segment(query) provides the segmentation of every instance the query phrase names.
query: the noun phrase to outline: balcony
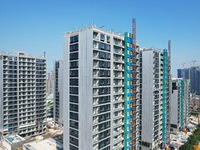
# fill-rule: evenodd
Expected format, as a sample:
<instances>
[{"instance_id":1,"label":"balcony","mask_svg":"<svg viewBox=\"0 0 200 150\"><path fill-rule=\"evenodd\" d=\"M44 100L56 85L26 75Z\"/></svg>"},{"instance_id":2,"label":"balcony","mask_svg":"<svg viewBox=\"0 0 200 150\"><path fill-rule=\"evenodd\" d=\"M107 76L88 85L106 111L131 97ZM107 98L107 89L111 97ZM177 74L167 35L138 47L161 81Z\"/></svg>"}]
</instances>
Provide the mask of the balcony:
<instances>
[{"instance_id":1,"label":"balcony","mask_svg":"<svg viewBox=\"0 0 200 150\"><path fill-rule=\"evenodd\" d=\"M118 135L120 136L115 136L117 137L113 138L113 143L118 143L123 140L124 140L123 136L122 135Z\"/></svg>"}]
</instances>

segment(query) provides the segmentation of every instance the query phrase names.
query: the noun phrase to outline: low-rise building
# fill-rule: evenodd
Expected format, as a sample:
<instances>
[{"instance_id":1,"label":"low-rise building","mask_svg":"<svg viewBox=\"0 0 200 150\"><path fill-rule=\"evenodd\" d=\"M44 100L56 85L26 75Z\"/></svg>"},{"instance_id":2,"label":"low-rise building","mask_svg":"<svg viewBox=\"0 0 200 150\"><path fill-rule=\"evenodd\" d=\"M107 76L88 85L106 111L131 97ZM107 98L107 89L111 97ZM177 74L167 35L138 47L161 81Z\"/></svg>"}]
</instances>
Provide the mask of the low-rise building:
<instances>
[{"instance_id":1,"label":"low-rise building","mask_svg":"<svg viewBox=\"0 0 200 150\"><path fill-rule=\"evenodd\" d=\"M42 140L38 140L33 142L27 143L23 145L23 150L63 150L63 144L60 142L52 138L47 138L49 139Z\"/></svg>"},{"instance_id":2,"label":"low-rise building","mask_svg":"<svg viewBox=\"0 0 200 150\"><path fill-rule=\"evenodd\" d=\"M15 149L21 146L25 140L25 139L16 134L12 135L8 135L4 137L3 142L3 147L7 150L17 150Z\"/></svg>"}]
</instances>

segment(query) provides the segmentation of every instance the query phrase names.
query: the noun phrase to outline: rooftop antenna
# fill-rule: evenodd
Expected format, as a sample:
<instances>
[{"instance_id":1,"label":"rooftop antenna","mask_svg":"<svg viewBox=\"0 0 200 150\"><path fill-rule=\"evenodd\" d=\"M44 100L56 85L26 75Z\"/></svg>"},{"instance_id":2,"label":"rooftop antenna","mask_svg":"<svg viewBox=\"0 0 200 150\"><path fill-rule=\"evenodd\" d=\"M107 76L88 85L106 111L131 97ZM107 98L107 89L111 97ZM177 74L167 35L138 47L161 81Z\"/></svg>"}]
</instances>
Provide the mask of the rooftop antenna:
<instances>
[{"instance_id":1,"label":"rooftop antenna","mask_svg":"<svg viewBox=\"0 0 200 150\"><path fill-rule=\"evenodd\" d=\"M46 52L44 50L44 58L46 58Z\"/></svg>"}]
</instances>

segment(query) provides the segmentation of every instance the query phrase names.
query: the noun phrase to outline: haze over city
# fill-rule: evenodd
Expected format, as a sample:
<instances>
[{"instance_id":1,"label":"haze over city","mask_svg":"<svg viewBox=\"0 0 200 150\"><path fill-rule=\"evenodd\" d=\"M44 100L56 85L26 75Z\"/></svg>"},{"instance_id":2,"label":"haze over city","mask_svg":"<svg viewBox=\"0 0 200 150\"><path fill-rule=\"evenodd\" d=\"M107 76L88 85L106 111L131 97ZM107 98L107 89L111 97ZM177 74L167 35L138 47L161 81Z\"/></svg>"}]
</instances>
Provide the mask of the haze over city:
<instances>
[{"instance_id":1,"label":"haze over city","mask_svg":"<svg viewBox=\"0 0 200 150\"><path fill-rule=\"evenodd\" d=\"M52 68L55 59L62 59L64 42L63 37L65 32L77 30L90 26L93 24L97 27L103 27L104 30L112 30L117 33L125 33L128 28L130 33L131 29L131 19L136 17L137 27L137 40L141 47L154 48L162 49L167 48L168 39L172 41L172 72L173 76L176 76L176 69L182 67L182 63L189 62L195 60L200 63L199 57L200 29L199 31L200 23L200 1L198 0L189 1L185 0L180 1L176 0L162 1L157 0L151 1L138 1L134 0L120 1L108 1L104 0L98 1L94 1L90 0L84 1L79 0L75 1L55 1L51 0L45 1L33 0L35 1L15 0L0 0L0 52L6 52L11 53L21 51L31 55L40 56L46 51L48 70L49 72ZM185 64L189 67L191 63Z\"/></svg>"}]
</instances>

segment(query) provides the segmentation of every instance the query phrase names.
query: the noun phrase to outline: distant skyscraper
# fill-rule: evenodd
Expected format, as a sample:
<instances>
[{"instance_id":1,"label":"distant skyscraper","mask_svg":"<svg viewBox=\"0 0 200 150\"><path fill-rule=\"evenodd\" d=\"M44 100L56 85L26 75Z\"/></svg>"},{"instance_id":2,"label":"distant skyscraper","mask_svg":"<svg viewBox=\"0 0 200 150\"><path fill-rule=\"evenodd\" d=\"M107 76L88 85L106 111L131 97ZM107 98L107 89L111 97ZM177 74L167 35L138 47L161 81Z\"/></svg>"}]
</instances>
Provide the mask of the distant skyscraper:
<instances>
[{"instance_id":1,"label":"distant skyscraper","mask_svg":"<svg viewBox=\"0 0 200 150\"><path fill-rule=\"evenodd\" d=\"M45 127L46 111L46 103L45 99L46 95L46 58L28 56L23 53L16 54L0 54L0 80L1 78L0 87L0 132L5 135L9 133L17 133L22 136L29 136L43 131Z\"/></svg>"},{"instance_id":2,"label":"distant skyscraper","mask_svg":"<svg viewBox=\"0 0 200 150\"><path fill-rule=\"evenodd\" d=\"M171 131L176 132L180 130L181 129L185 128L186 124L187 126L189 116L190 98L189 93L190 87L189 80L185 80L181 78L173 78L172 81L172 95L170 104L171 114L170 116L171 120Z\"/></svg>"},{"instance_id":3,"label":"distant skyscraper","mask_svg":"<svg viewBox=\"0 0 200 150\"><path fill-rule=\"evenodd\" d=\"M137 59L133 55L132 34L126 32L124 37L116 34L107 32L93 27L91 27L79 31L65 34L65 49L63 67L64 68L63 79L64 86L63 88L64 108L63 112L64 118L64 148L67 150L87 150L102 149L106 150L131 149L134 147L138 148L139 126L139 107L135 107L140 103L133 100L133 94L133 60ZM137 90L139 91L139 81L135 84L138 86ZM139 78L139 74L138 74L136 82Z\"/></svg>"},{"instance_id":4,"label":"distant skyscraper","mask_svg":"<svg viewBox=\"0 0 200 150\"><path fill-rule=\"evenodd\" d=\"M63 64L62 60L58 60L60 61L55 61L54 72L54 95L53 93L54 97L54 118L55 122L59 124L61 127L63 123L63 92L62 94L63 88L63 82L62 78L63 68L62 64Z\"/></svg>"},{"instance_id":5,"label":"distant skyscraper","mask_svg":"<svg viewBox=\"0 0 200 150\"><path fill-rule=\"evenodd\" d=\"M160 146L167 143L168 131L168 122L169 112L168 108L169 102L168 104L169 98L169 76L168 71L169 67L168 54L167 50L160 51L152 49L141 49L140 53L141 55L141 76L140 74L141 80L141 135L141 149L159 149Z\"/></svg>"},{"instance_id":6,"label":"distant skyscraper","mask_svg":"<svg viewBox=\"0 0 200 150\"><path fill-rule=\"evenodd\" d=\"M50 72L52 73L48 73L47 81L46 86L47 91L47 95L55 93L54 92L54 71Z\"/></svg>"},{"instance_id":7,"label":"distant skyscraper","mask_svg":"<svg viewBox=\"0 0 200 150\"><path fill-rule=\"evenodd\" d=\"M193 67L189 68L179 69L177 70L178 74L178 78L189 79L190 79L191 85L191 93L197 93L195 94L200 95L200 68L198 65L197 67Z\"/></svg>"}]
</instances>

